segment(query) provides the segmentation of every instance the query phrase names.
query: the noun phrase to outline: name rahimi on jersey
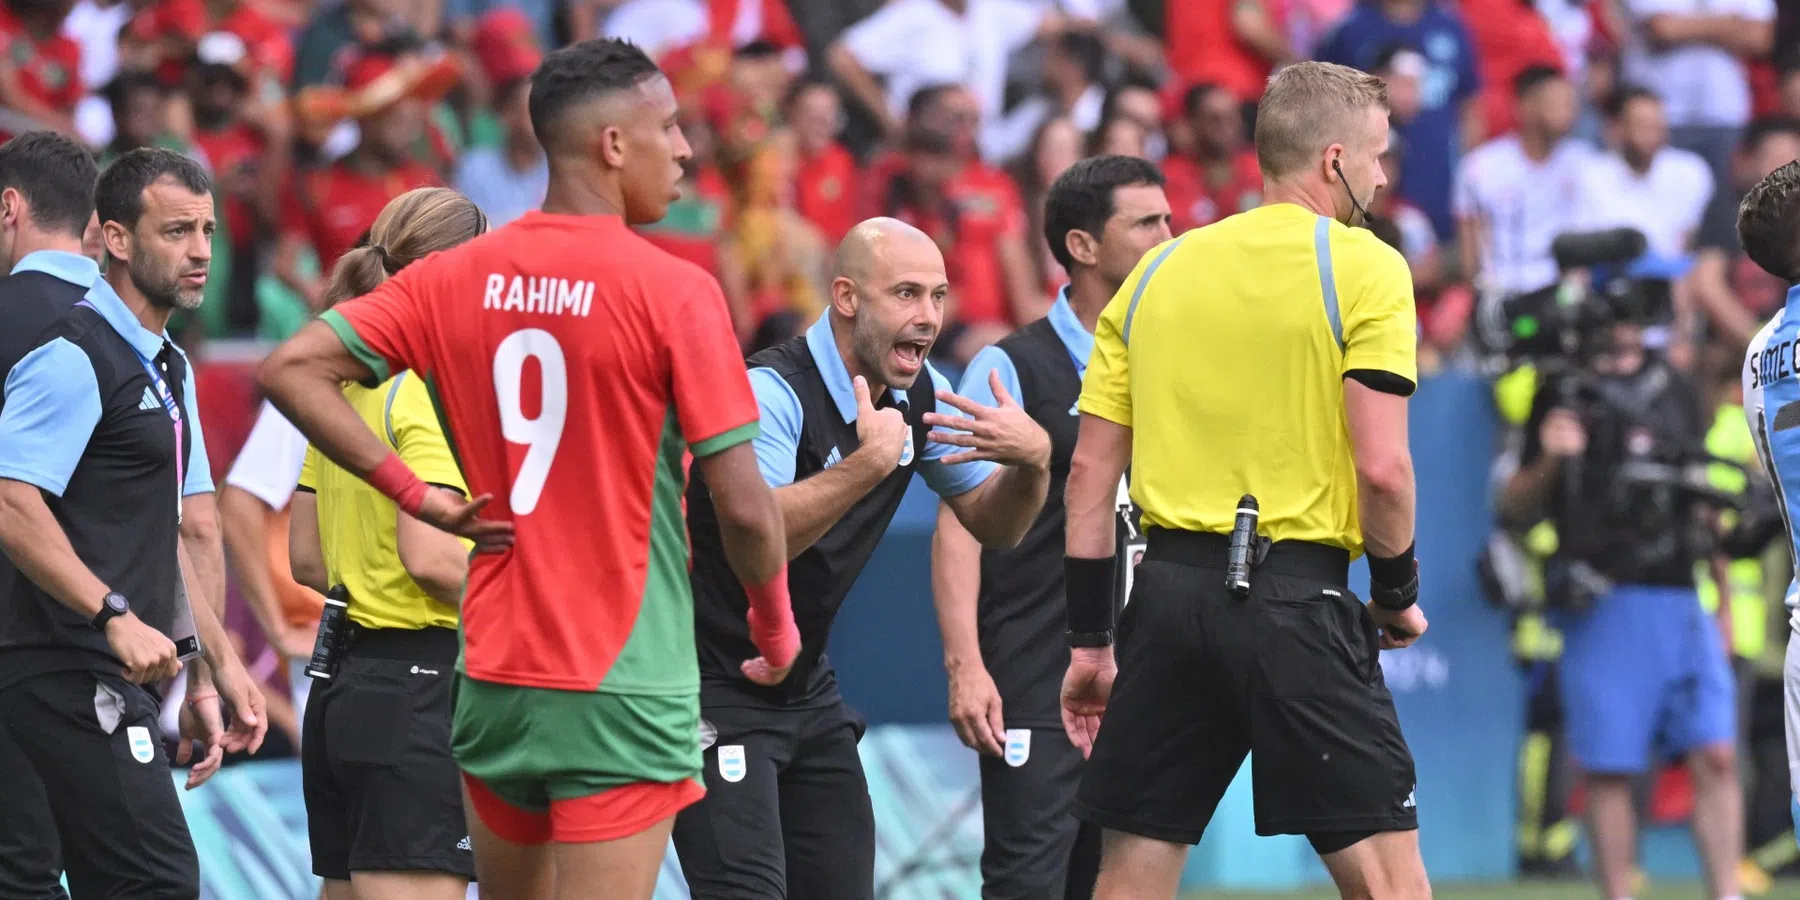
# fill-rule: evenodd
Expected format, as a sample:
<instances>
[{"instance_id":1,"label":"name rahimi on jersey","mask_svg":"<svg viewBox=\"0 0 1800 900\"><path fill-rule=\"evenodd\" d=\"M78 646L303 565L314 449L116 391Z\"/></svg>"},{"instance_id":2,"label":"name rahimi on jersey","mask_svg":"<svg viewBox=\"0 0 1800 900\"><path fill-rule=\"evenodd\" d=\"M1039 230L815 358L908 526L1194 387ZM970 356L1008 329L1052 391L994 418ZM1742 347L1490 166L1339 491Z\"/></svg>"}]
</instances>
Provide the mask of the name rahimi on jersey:
<instances>
[{"instance_id":1,"label":"name rahimi on jersey","mask_svg":"<svg viewBox=\"0 0 1800 900\"><path fill-rule=\"evenodd\" d=\"M569 315L586 317L589 313L595 290L595 282L587 280L573 280L560 278L516 275L509 277L496 272L487 276L483 305L483 309Z\"/></svg>"}]
</instances>

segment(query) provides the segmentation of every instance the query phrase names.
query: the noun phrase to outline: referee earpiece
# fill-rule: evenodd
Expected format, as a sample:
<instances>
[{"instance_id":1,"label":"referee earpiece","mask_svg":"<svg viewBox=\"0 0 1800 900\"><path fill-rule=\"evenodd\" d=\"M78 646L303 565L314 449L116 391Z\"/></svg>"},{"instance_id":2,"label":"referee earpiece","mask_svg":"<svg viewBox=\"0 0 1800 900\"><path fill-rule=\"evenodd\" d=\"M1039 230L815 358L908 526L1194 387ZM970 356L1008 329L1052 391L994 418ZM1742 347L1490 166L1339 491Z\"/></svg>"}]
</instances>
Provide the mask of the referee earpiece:
<instances>
[{"instance_id":1,"label":"referee earpiece","mask_svg":"<svg viewBox=\"0 0 1800 900\"><path fill-rule=\"evenodd\" d=\"M1353 212L1360 215L1364 224L1374 223L1375 218L1367 209L1360 204L1342 169L1341 164L1338 158L1333 158L1330 163L1333 170L1345 187L1348 198L1353 208Z\"/></svg>"}]
</instances>

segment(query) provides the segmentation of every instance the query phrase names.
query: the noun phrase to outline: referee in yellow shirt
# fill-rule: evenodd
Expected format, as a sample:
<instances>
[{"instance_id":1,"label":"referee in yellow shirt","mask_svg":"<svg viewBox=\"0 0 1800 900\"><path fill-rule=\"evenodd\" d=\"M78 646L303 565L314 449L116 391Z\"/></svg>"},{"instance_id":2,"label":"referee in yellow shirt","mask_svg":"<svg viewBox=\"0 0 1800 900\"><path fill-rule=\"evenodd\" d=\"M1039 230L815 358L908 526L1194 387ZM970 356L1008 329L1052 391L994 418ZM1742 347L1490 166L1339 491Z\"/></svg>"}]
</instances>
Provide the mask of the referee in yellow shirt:
<instances>
[{"instance_id":1,"label":"referee in yellow shirt","mask_svg":"<svg viewBox=\"0 0 1800 900\"><path fill-rule=\"evenodd\" d=\"M1163 243L1144 258L1100 317L1078 407L1082 420L1067 486L1067 599L1072 660L1063 686L1063 719L1073 741L1091 752L1076 803L1077 815L1106 829L1097 898L1175 897L1188 846L1196 843L1248 752L1251 756L1258 834L1306 834L1345 897L1411 900L1431 894L1418 850L1413 763L1378 662L1378 649L1408 645L1425 631L1413 558L1414 484L1406 433L1407 401L1416 384L1413 290L1405 259L1356 223L1386 179L1379 163L1389 131L1386 87L1372 75L1330 64L1302 61L1273 75L1259 109L1254 139L1265 184L1265 205ZM1131 499L1141 508L1149 546L1119 624L1116 671L1112 646L1115 492L1129 462ZM1260 534L1273 541L1242 597L1225 586L1229 536L1243 494L1260 501ZM1367 551L1374 603L1366 607L1347 588L1347 566Z\"/></svg>"},{"instance_id":2,"label":"referee in yellow shirt","mask_svg":"<svg viewBox=\"0 0 1800 900\"><path fill-rule=\"evenodd\" d=\"M459 649L459 610L471 544L400 512L392 501L309 446L291 505L290 560L295 579L323 593L336 584L347 588L351 637L330 679L319 683L310 696L302 727L301 764L314 873L325 879L326 900L371 900L399 896L415 900L462 900L475 873L458 774L450 749L453 677ZM349 251L336 268L326 297L330 304L367 293L411 262L465 242L486 230L486 219L466 197L445 187L411 190L388 204L371 228L369 245ZM344 394L363 420L426 483L463 494L468 492L426 385L415 373L403 373L377 386L345 385Z\"/></svg>"}]
</instances>

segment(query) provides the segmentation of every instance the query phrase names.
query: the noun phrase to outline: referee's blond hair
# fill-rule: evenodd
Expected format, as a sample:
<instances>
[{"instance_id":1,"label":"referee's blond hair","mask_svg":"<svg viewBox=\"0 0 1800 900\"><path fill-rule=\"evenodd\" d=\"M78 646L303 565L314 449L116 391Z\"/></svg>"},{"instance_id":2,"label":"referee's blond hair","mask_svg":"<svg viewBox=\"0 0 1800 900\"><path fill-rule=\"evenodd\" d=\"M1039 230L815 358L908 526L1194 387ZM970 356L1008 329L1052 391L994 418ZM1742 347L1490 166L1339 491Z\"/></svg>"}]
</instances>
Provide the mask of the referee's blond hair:
<instances>
[{"instance_id":1,"label":"referee's blond hair","mask_svg":"<svg viewBox=\"0 0 1800 900\"><path fill-rule=\"evenodd\" d=\"M1313 164L1330 143L1352 141L1355 114L1371 108L1390 109L1385 82L1371 74L1334 63L1303 61L1281 68L1270 77L1264 96L1259 103L1255 125L1254 141L1260 169L1266 178L1277 179Z\"/></svg>"}]
</instances>

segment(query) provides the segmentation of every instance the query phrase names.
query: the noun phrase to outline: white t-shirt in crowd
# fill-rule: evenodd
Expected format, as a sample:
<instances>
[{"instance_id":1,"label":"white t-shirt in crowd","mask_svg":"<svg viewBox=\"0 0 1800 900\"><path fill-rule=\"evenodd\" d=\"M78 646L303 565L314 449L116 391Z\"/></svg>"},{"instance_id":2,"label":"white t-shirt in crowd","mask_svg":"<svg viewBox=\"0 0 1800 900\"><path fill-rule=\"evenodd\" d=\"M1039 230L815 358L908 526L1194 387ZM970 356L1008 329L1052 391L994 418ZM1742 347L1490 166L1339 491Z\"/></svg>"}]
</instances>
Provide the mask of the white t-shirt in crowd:
<instances>
[{"instance_id":1,"label":"white t-shirt in crowd","mask_svg":"<svg viewBox=\"0 0 1800 900\"><path fill-rule=\"evenodd\" d=\"M1456 217L1478 219L1482 225L1479 283L1484 290L1512 293L1530 292L1554 283L1560 275L1550 251L1552 242L1559 233L1575 230L1581 208L1580 191L1586 162L1596 151L1576 139L1566 138L1541 162L1529 159L1517 135L1508 135L1483 144L1463 157L1458 167L1452 201Z\"/></svg>"},{"instance_id":2,"label":"white t-shirt in crowd","mask_svg":"<svg viewBox=\"0 0 1800 900\"><path fill-rule=\"evenodd\" d=\"M1595 154L1588 161L1583 177L1580 227L1585 230L1631 227L1644 232L1650 251L1663 256L1686 255L1713 194L1714 180L1706 161L1694 152L1666 146L1654 156L1646 173L1638 174L1616 153Z\"/></svg>"},{"instance_id":3,"label":"white t-shirt in crowd","mask_svg":"<svg viewBox=\"0 0 1800 900\"><path fill-rule=\"evenodd\" d=\"M1742 126L1750 120L1752 110L1751 93L1744 62L1724 49L1707 44L1686 44L1658 51L1652 49L1645 38L1646 23L1653 15L1734 15L1758 22L1772 22L1777 15L1774 0L1626 0L1624 7L1631 26L1622 59L1624 78L1655 91L1663 100L1671 126Z\"/></svg>"},{"instance_id":4,"label":"white t-shirt in crowd","mask_svg":"<svg viewBox=\"0 0 1800 900\"><path fill-rule=\"evenodd\" d=\"M286 509L298 484L308 445L306 437L268 402L264 401L251 431L227 475L226 482L255 496L274 510Z\"/></svg>"},{"instance_id":5,"label":"white t-shirt in crowd","mask_svg":"<svg viewBox=\"0 0 1800 900\"><path fill-rule=\"evenodd\" d=\"M977 98L982 118L982 155L996 159L994 145L1005 138L1001 129L1007 64L1011 55L1034 38L1049 7L1026 0L971 0L960 16L937 0L894 0L846 30L840 40L868 73L885 79L890 113L902 118L913 94L925 87L954 83L966 86Z\"/></svg>"},{"instance_id":6,"label":"white t-shirt in crowd","mask_svg":"<svg viewBox=\"0 0 1800 900\"><path fill-rule=\"evenodd\" d=\"M669 51L693 42L706 36L711 25L706 4L697 0L625 0L608 15L601 26L602 36L630 40L654 59Z\"/></svg>"}]
</instances>

